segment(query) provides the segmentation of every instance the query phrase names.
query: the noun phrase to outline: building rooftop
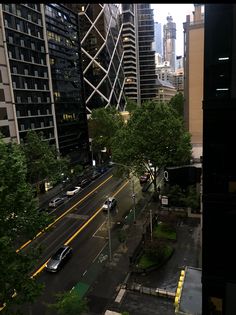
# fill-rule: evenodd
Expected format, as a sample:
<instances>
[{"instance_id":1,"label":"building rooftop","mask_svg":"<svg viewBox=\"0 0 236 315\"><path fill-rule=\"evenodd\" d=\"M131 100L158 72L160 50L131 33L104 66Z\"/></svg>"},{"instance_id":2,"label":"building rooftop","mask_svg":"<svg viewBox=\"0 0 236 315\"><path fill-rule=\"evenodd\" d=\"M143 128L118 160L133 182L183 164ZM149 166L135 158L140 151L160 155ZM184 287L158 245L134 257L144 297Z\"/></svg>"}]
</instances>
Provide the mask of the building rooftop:
<instances>
[{"instance_id":1,"label":"building rooftop","mask_svg":"<svg viewBox=\"0 0 236 315\"><path fill-rule=\"evenodd\" d=\"M166 87L170 88L175 89L175 88L170 82L159 79L157 79L157 85L159 86Z\"/></svg>"},{"instance_id":2,"label":"building rooftop","mask_svg":"<svg viewBox=\"0 0 236 315\"><path fill-rule=\"evenodd\" d=\"M176 312L177 315L179 314L184 315L184 314L189 315L201 315L202 313L202 284L201 282L202 270L200 269L187 266L185 269L185 274L184 278L180 297L178 310Z\"/></svg>"}]
</instances>

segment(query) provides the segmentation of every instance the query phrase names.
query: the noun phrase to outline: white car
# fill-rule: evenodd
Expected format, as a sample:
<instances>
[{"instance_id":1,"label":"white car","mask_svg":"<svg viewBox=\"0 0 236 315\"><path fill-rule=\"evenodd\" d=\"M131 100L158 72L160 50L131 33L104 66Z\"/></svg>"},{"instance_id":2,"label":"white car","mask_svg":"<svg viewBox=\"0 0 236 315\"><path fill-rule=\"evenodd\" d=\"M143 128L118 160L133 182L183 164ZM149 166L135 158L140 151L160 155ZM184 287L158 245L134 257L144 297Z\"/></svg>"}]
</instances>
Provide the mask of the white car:
<instances>
[{"instance_id":1,"label":"white car","mask_svg":"<svg viewBox=\"0 0 236 315\"><path fill-rule=\"evenodd\" d=\"M69 189L66 193L67 196L72 196L78 193L81 189L81 187L77 186L73 187L70 191Z\"/></svg>"},{"instance_id":2,"label":"white car","mask_svg":"<svg viewBox=\"0 0 236 315\"><path fill-rule=\"evenodd\" d=\"M49 202L49 207L53 207L54 208L63 203L64 201L64 199L60 197L57 197L53 199Z\"/></svg>"}]
</instances>

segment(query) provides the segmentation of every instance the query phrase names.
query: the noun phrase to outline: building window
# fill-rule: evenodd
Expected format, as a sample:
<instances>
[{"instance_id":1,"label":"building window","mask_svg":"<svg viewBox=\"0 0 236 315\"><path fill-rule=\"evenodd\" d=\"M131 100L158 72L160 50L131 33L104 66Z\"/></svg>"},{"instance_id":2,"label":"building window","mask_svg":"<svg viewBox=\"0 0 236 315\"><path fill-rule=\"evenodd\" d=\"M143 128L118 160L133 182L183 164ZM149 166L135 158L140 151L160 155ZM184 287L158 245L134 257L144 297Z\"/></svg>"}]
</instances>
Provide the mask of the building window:
<instances>
[{"instance_id":1,"label":"building window","mask_svg":"<svg viewBox=\"0 0 236 315\"><path fill-rule=\"evenodd\" d=\"M10 135L9 126L0 126L0 133L3 134L4 137L10 137Z\"/></svg>"},{"instance_id":2,"label":"building window","mask_svg":"<svg viewBox=\"0 0 236 315\"><path fill-rule=\"evenodd\" d=\"M17 103L21 103L21 97L19 96L17 96Z\"/></svg>"},{"instance_id":3,"label":"building window","mask_svg":"<svg viewBox=\"0 0 236 315\"><path fill-rule=\"evenodd\" d=\"M4 90L2 89L0 89L0 102L4 102L5 101L5 97Z\"/></svg>"},{"instance_id":4,"label":"building window","mask_svg":"<svg viewBox=\"0 0 236 315\"><path fill-rule=\"evenodd\" d=\"M4 82L2 80L2 75L0 70L0 83Z\"/></svg>"},{"instance_id":5,"label":"building window","mask_svg":"<svg viewBox=\"0 0 236 315\"><path fill-rule=\"evenodd\" d=\"M8 119L7 115L7 111L6 108L0 108L0 120L7 120Z\"/></svg>"}]
</instances>

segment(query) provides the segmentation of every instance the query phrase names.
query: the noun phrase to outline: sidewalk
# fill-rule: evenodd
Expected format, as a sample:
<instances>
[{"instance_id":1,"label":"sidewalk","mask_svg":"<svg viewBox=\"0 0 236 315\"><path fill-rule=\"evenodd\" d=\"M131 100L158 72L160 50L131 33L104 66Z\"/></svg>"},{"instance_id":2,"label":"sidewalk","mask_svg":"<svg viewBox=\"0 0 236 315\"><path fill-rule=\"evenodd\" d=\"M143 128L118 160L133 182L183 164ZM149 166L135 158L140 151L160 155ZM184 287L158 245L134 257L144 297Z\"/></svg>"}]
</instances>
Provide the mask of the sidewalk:
<instances>
[{"instance_id":1,"label":"sidewalk","mask_svg":"<svg viewBox=\"0 0 236 315\"><path fill-rule=\"evenodd\" d=\"M78 284L78 288L83 286L84 291L80 290L80 294L88 299L89 310L88 315L103 315L107 309L116 311L128 309L127 304L132 303L134 309L142 308L142 312L137 312L137 314L164 314L160 312L165 309L165 314L174 314L173 299L161 298L124 290L126 289L125 283L130 283L134 281L148 288L164 288L167 284L167 290L174 293L178 282L180 267L186 263L193 266L199 261L196 252L193 255L193 249L188 242L188 236L191 230L194 231L191 237L193 242L198 243L199 239L200 227L189 228L188 223L179 225L179 241L176 245L178 248L173 258L162 270L161 274L156 271L146 276L138 275L140 276L132 275L130 265L130 259L134 253L142 238L145 225L149 223L149 214L151 209L153 214L157 209L157 204L147 199L146 204L140 209L140 213L136 215L136 225L130 220L130 225L126 224L128 233L126 241L126 246L122 246L113 236L112 245L112 263L108 259L108 246L101 252L96 262L90 268L87 273ZM171 282L165 278L164 274L168 275L171 272ZM160 313L154 308L158 305ZM192 217L186 221L193 221Z\"/></svg>"}]
</instances>

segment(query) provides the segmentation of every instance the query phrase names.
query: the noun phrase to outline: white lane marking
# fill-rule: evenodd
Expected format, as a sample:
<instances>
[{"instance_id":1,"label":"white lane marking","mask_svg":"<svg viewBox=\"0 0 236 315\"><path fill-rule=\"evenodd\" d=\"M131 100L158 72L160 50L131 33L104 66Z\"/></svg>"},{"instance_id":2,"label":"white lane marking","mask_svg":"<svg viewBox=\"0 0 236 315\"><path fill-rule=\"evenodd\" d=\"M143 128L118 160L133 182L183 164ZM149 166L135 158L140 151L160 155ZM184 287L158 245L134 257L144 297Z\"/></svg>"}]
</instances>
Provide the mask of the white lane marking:
<instances>
[{"instance_id":1,"label":"white lane marking","mask_svg":"<svg viewBox=\"0 0 236 315\"><path fill-rule=\"evenodd\" d=\"M107 245L107 242L102 248L100 251L95 257L93 261L94 264L95 261L99 256L104 249Z\"/></svg>"}]
</instances>

